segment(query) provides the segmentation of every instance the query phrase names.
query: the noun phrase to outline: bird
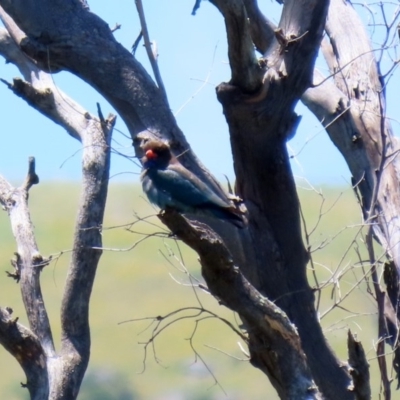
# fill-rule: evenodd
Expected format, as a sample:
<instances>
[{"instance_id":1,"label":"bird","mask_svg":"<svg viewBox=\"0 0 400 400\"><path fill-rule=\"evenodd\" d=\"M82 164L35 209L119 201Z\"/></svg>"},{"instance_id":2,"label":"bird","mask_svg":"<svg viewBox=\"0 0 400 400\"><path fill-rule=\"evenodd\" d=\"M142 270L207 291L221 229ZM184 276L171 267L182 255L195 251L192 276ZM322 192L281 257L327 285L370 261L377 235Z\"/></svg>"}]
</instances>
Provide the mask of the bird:
<instances>
[{"instance_id":1,"label":"bird","mask_svg":"<svg viewBox=\"0 0 400 400\"><path fill-rule=\"evenodd\" d=\"M141 159L143 167L141 175L142 187L150 202L156 205L163 210L170 208L182 213L204 214L228 221L240 228L244 228L244 219L242 214L227 198L223 198L215 192L204 182L197 176L182 165L172 153L169 144L159 140L151 139L146 141L141 145L144 155Z\"/></svg>"}]
</instances>

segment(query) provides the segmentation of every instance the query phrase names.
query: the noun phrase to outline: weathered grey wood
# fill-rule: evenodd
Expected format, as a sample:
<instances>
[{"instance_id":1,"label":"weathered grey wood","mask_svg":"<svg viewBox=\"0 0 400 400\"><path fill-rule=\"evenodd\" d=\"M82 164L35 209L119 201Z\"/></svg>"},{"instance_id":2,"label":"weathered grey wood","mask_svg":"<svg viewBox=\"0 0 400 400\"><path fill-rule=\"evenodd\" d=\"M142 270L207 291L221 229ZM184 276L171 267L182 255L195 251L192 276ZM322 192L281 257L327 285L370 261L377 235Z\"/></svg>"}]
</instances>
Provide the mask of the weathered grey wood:
<instances>
[{"instance_id":1,"label":"weathered grey wood","mask_svg":"<svg viewBox=\"0 0 400 400\"><path fill-rule=\"evenodd\" d=\"M385 249L389 257L393 259L400 277L400 197L397 190L400 174L399 142L393 135L390 122L385 116L385 100L383 87L380 81L378 68L370 41L360 20L350 3L339 0L332 0L326 27L330 42L323 46L324 54L333 77L334 82L324 82L321 86L308 90L303 97L305 103L324 124L329 135L344 157L352 174L354 187L360 192L365 222L374 224L374 233ZM315 84L322 81L322 77L316 77Z\"/></svg>"},{"instance_id":2,"label":"weathered grey wood","mask_svg":"<svg viewBox=\"0 0 400 400\"><path fill-rule=\"evenodd\" d=\"M259 66L256 62L245 11L240 1L220 3L221 11L225 13L231 45L230 56L236 86L220 86L217 92L230 125L240 122L231 132L233 152L236 160L237 190L244 198L249 210L250 230L240 233L231 231L226 243L247 277L255 287L283 307L289 317L297 326L313 374L321 390L329 398L339 395L346 400L346 390L349 379L345 371L341 369L325 342L313 306L313 296L305 277L307 254L302 244L297 198L286 152L285 141L295 128L297 119L292 110L297 99L311 82L313 65L323 30L327 2L287 2L284 9L281 31L275 34L276 40L265 58L270 70L264 77ZM218 191L220 187L197 160L178 127L167 105L148 75L132 55L115 41L108 26L78 2L48 1L35 2L1 0L0 4L27 36L22 39L11 31L12 35L24 51L43 69L54 71L65 69L79 76L99 91L114 107L124 120L133 138L138 134L149 134L169 140L173 151L185 154L179 159ZM269 370L275 365L274 359L256 355L257 346L253 346L253 355L258 367L267 370L263 363L271 363ZM296 69L293 60L300 57L305 61L301 69ZM258 86L264 97L258 99L250 95ZM255 335L251 337L255 344L263 342L260 336ZM243 38L242 46L235 46L234 38ZM264 88L273 87L266 96ZM239 21L236 33L232 25ZM290 10L295 13L296 18L290 18ZM274 382L278 386L284 387L284 382ZM232 120L229 114L238 112ZM44 15L53 15L50 20ZM281 366L290 369L290 364Z\"/></svg>"},{"instance_id":3,"label":"weathered grey wood","mask_svg":"<svg viewBox=\"0 0 400 400\"><path fill-rule=\"evenodd\" d=\"M11 317L12 311L10 308L4 308L0 307L0 343L20 364L27 378L27 382L26 386L30 393L31 400L43 400L49 398L49 381L48 366L46 362L47 357L39 340L31 331L17 322L18 318Z\"/></svg>"},{"instance_id":4,"label":"weathered grey wood","mask_svg":"<svg viewBox=\"0 0 400 400\"><path fill-rule=\"evenodd\" d=\"M349 329L348 334L348 345L349 359L350 373L353 378L353 383L352 390L356 395L357 400L371 400L371 392L370 379L369 366L364 349L360 341L357 340Z\"/></svg>"},{"instance_id":5,"label":"weathered grey wood","mask_svg":"<svg viewBox=\"0 0 400 400\"><path fill-rule=\"evenodd\" d=\"M326 27L329 39L323 43L323 52L333 78L328 81L317 72L314 78L315 87L307 90L303 97L303 101L324 125L331 139L341 152L349 167L354 188L357 192L365 223L371 227L375 238L382 246L388 258L394 267L389 279L396 282L385 281L390 290L390 301L385 291L381 289L373 252L372 231L367 236L367 244L372 270L372 280L376 297L378 313L378 335L380 339L377 347L378 363L384 388L385 398L390 398L391 392L385 357L385 338L395 351L395 360L400 358L399 339L399 323L400 317L398 283L400 279L400 207L399 184L400 175L399 140L393 136L390 120L386 118L385 92L379 74L379 67L374 55L373 48L358 16L351 4L340 0L332 0ZM400 369L394 361L397 378L400 379Z\"/></svg>"},{"instance_id":6,"label":"weathered grey wood","mask_svg":"<svg viewBox=\"0 0 400 400\"><path fill-rule=\"evenodd\" d=\"M0 14L9 30L0 29L0 54L19 68L25 80L15 79L9 88L33 107L50 119L65 128L70 135L82 142L83 150L82 162L83 180L81 203L78 215L72 258L63 299L61 316L62 324L62 345L59 353L55 352L49 323L40 289L40 272L47 262L40 254L37 248L30 219L27 201L29 188L36 178L32 167L26 181L20 188L13 188L4 178L0 178L0 200L7 210L18 248L15 264L21 283L21 291L31 328L31 336L25 328L19 327L4 313L4 323L0 324L0 341L19 360L27 377L27 386L33 400L62 399L76 399L90 357L90 333L88 316L89 300L97 266L101 253L101 229L107 193L110 156L110 139L115 117L111 116L106 120L101 121L89 113L55 86L50 75L36 66L33 61L24 55L11 37L9 31L17 41L25 35L1 8ZM18 348L14 344L10 328L20 334ZM16 352L16 348L25 350ZM37 355L32 360L31 354Z\"/></svg>"},{"instance_id":7,"label":"weathered grey wood","mask_svg":"<svg viewBox=\"0 0 400 400\"><path fill-rule=\"evenodd\" d=\"M254 47L251 36L250 23L245 5L242 0L232 0L228 2L223 0L213 0L212 2L220 11L224 17L228 43L228 55L232 73L231 79L231 83L239 88L244 92L252 93L258 89L263 75L262 70L259 65L254 51Z\"/></svg>"},{"instance_id":8,"label":"weathered grey wood","mask_svg":"<svg viewBox=\"0 0 400 400\"><path fill-rule=\"evenodd\" d=\"M78 217L72 258L63 299L61 316L62 324L62 344L60 353L56 355L49 322L40 288L40 272L47 262L39 253L34 236L27 203L28 189L38 178L31 167L26 182L19 188L13 187L0 175L0 202L9 214L11 225L17 244L16 258L13 263L16 269L15 278L20 281L22 296L32 333L13 322L6 310L2 310L0 325L0 341L4 346L21 364L27 377L27 386L33 400L61 399L70 400L75 399L88 364L90 353L90 334L88 313L90 296L96 270L101 253L101 229L107 193L110 150L110 134L113 120L104 122L104 130L98 123L91 132L86 132L82 137L84 146L83 155L83 182L81 204Z\"/></svg>"},{"instance_id":9,"label":"weathered grey wood","mask_svg":"<svg viewBox=\"0 0 400 400\"><path fill-rule=\"evenodd\" d=\"M323 395L329 399L351 399L354 395L348 391L350 376L333 354L324 337L315 311L313 293L307 282L306 271L308 256L302 243L299 205L286 147L286 141L296 130L298 121L293 109L297 101L312 82L314 63L324 28L324 20L327 10L328 2L287 1L284 5L280 23L275 32L276 41L252 38L259 48L269 42L269 47L264 49L264 63L267 68L258 93L251 95L242 92L240 84L222 84L217 89L217 96L222 104L229 127L236 175L236 187L239 196L243 198L249 211L249 234L252 242L245 250L246 254L255 254L252 263L239 266L245 275L255 287L282 308L298 329L304 351L314 378Z\"/></svg>"},{"instance_id":10,"label":"weathered grey wood","mask_svg":"<svg viewBox=\"0 0 400 400\"><path fill-rule=\"evenodd\" d=\"M1 308L0 341L4 346L20 363L27 377L26 385L30 393L32 399L38 400L47 399L49 393L48 366L46 361L48 357L54 357L55 352L50 325L43 298L40 285L40 273L46 262L40 254L34 237L33 228L28 207L28 191L32 184L39 182L34 170L34 160L31 158L28 175L24 183L17 189L0 176L0 203L10 218L11 228L17 244L17 250L12 261L15 271L12 276L20 283L21 293L30 326L30 330L20 325L11 316L11 312Z\"/></svg>"},{"instance_id":11,"label":"weathered grey wood","mask_svg":"<svg viewBox=\"0 0 400 400\"><path fill-rule=\"evenodd\" d=\"M250 353L250 362L269 376L280 397L284 399L300 400L302 399L323 399L313 380L306 356L303 351L300 338L296 328L283 311L254 288L241 272L239 267L235 265L231 255L222 240L207 225L192 223L176 212L168 211L158 217L175 233L183 238L184 242L194 249L199 255L202 268L202 274L211 293L215 296L226 306L239 314L245 323L249 336L248 342Z\"/></svg>"},{"instance_id":12,"label":"weathered grey wood","mask_svg":"<svg viewBox=\"0 0 400 400\"><path fill-rule=\"evenodd\" d=\"M314 63L324 28L329 1L289 0L285 2L280 23L276 29L260 13L255 0L213 1L226 20L232 81L217 88L217 96L222 104L229 127L237 177L236 188L248 208L249 227L240 232L217 221L213 226L223 240L205 228L190 226L184 218L168 213L162 218L175 233L199 252L209 288L225 304L239 313L249 327L249 345L253 364L268 375L282 399L319 398L318 390L313 387L313 379L326 399L354 399L354 394L349 391L350 375L340 364L325 341L314 307L314 296L306 278L307 253L302 242L298 200L286 150L286 139L296 131L298 119L293 110L300 96L315 111L331 121L344 154L348 154L352 172L359 189L365 197L363 205L367 221L378 221L376 234L395 260L398 241L390 243L388 227L395 229L397 215L394 196L385 205L377 184L387 199L398 176L393 157L382 158L384 145L390 144L393 155L397 155L397 147L386 122L376 129L377 117L361 120L361 101L373 99L375 113L384 109L383 96L370 93L379 92L380 85L376 72L354 71L349 63L347 78L337 73L335 85L329 82L303 93L312 84ZM109 134L113 120L106 126L84 112L70 121L59 109L49 110L48 104L58 107L58 100L45 72L70 71L97 89L113 106L126 123L132 137L152 135L169 141L174 153L184 153L179 160L217 191L221 191L219 185L196 158L178 127L165 99L147 73L128 51L115 41L108 26L88 10L84 1L40 0L0 0L0 12L9 33L17 45L13 48L9 37L0 30L0 52L19 65L25 81L15 81L9 88L51 119L65 127L70 135L82 141L84 149L84 188L75 236L74 251L62 307L62 346L58 361L48 361L48 369L54 378L49 388L51 398L72 399L76 397L89 358L90 338L88 320L88 304L101 246L100 228L105 201L109 151ZM360 131L360 122L373 126L376 142L352 134ZM326 30L334 32L339 4L340 0L333 0L334 9ZM355 56L345 52L346 46L340 43L340 37L330 34L342 49L341 62ZM260 64L256 60L253 44L265 54ZM383 214L376 215L375 200L379 206L388 208ZM343 98L350 99L356 113L354 117ZM297 328L299 337L286 319L286 315ZM333 57L329 65L335 68ZM35 81L32 71L40 78Z\"/></svg>"},{"instance_id":13,"label":"weathered grey wood","mask_svg":"<svg viewBox=\"0 0 400 400\"><path fill-rule=\"evenodd\" d=\"M89 361L90 349L89 303L97 267L102 251L102 237L101 233L107 196L109 178L111 133L116 118L111 116L108 120L92 125L91 131L86 131L82 138L83 153L82 158L82 190L74 237L73 251L66 281L61 310L61 347L60 354L62 359L59 374L53 377L58 381L51 392L51 398L69 400L77 397L81 383Z\"/></svg>"}]
</instances>

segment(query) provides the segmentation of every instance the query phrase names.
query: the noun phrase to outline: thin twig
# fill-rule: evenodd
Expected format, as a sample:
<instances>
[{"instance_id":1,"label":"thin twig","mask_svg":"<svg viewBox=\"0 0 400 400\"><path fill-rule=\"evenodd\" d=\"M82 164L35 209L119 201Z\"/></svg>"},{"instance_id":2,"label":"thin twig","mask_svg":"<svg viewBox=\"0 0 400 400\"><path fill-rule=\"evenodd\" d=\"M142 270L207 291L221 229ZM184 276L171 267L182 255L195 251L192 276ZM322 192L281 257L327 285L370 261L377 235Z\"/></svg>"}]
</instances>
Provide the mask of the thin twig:
<instances>
[{"instance_id":1,"label":"thin twig","mask_svg":"<svg viewBox=\"0 0 400 400\"><path fill-rule=\"evenodd\" d=\"M146 21L142 1L140 0L135 0L135 2L137 9L140 21L144 43L147 53L149 60L151 64L155 79L159 89L162 97L166 105L169 107L167 94L164 86L158 65L157 60L157 54L155 54L152 48L152 44L150 40Z\"/></svg>"}]
</instances>

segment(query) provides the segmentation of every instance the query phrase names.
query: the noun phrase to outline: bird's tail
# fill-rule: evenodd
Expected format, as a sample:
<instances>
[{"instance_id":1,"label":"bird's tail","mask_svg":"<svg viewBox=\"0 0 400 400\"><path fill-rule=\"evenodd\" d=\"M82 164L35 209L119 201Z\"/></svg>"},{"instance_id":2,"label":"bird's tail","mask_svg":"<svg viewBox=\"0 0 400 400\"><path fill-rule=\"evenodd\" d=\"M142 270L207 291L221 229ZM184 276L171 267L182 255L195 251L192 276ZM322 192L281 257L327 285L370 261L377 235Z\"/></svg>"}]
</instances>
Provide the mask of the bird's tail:
<instances>
[{"instance_id":1,"label":"bird's tail","mask_svg":"<svg viewBox=\"0 0 400 400\"><path fill-rule=\"evenodd\" d=\"M226 221L231 223L238 228L242 229L246 227L247 225L247 219L243 212L232 206L233 207L226 208L218 207L212 208L212 215L216 218L218 218Z\"/></svg>"}]
</instances>

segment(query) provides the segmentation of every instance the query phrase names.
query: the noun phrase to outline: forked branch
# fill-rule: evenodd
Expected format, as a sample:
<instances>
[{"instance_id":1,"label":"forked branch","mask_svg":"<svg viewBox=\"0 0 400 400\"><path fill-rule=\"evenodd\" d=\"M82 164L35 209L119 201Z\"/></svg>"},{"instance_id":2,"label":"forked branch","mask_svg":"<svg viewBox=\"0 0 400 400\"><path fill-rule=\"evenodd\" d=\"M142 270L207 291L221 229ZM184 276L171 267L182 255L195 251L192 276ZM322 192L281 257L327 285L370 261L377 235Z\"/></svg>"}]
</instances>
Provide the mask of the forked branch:
<instances>
[{"instance_id":1,"label":"forked branch","mask_svg":"<svg viewBox=\"0 0 400 400\"><path fill-rule=\"evenodd\" d=\"M231 255L220 238L205 225L191 222L181 215L173 211L168 210L158 216L171 230L175 234L199 254L203 276L211 293L223 304L232 310L238 313L244 322L249 335L249 347L252 364L259 368L272 378L271 381L282 398L311 399L317 399L320 395L313 381L300 341L296 328L291 323L285 313L273 303L259 293L247 280L233 262ZM268 345L261 345L267 341ZM286 362L289 357L291 362Z\"/></svg>"}]
</instances>

